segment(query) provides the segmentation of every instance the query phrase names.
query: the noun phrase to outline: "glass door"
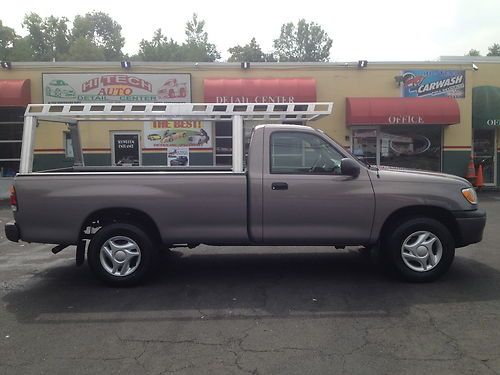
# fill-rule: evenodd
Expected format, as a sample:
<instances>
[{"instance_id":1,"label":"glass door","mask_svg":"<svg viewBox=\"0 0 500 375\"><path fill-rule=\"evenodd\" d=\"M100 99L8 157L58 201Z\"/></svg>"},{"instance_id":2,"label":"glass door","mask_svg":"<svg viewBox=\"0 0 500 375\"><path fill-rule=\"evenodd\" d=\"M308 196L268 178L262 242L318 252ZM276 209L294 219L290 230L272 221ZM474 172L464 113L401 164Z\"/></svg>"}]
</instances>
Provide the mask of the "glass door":
<instances>
[{"instance_id":1,"label":"glass door","mask_svg":"<svg viewBox=\"0 0 500 375\"><path fill-rule=\"evenodd\" d=\"M474 132L473 151L475 168L477 173L480 164L483 168L483 173L484 183L490 185L495 184L496 177L495 172L496 159L495 155L496 151L496 144L495 140L496 138L495 129L475 129Z\"/></svg>"}]
</instances>

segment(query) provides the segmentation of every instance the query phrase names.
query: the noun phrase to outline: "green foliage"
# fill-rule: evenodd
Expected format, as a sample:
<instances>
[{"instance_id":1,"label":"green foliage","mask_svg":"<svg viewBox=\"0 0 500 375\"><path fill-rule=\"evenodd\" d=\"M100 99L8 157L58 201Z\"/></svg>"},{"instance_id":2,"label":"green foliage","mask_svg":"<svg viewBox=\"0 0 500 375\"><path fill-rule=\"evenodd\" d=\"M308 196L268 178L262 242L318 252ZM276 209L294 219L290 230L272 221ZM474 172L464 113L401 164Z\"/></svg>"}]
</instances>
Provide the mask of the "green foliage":
<instances>
[{"instance_id":1,"label":"green foliage","mask_svg":"<svg viewBox=\"0 0 500 375\"><path fill-rule=\"evenodd\" d=\"M69 33L67 23L70 21L64 17L59 18L52 16L42 19L37 13L30 13L25 16L23 23L23 27L27 29L29 33L28 40L31 50L31 56L30 60L39 61L46 61L59 60L69 51Z\"/></svg>"},{"instance_id":2,"label":"green foliage","mask_svg":"<svg viewBox=\"0 0 500 375\"><path fill-rule=\"evenodd\" d=\"M0 61L10 61L12 53L14 47L14 43L17 38L15 31L11 28L3 25L2 21L0 19Z\"/></svg>"},{"instance_id":3,"label":"green foliage","mask_svg":"<svg viewBox=\"0 0 500 375\"><path fill-rule=\"evenodd\" d=\"M198 20L198 16L194 12L192 19L186 23L185 33L186 35L186 43L183 43L184 61L190 61L211 62L215 61L221 57L214 44L208 42L208 34L205 30L205 20Z\"/></svg>"},{"instance_id":4,"label":"green foliage","mask_svg":"<svg viewBox=\"0 0 500 375\"><path fill-rule=\"evenodd\" d=\"M79 37L73 41L70 48L68 54L63 58L67 61L103 61L107 59L105 57L106 53L105 48L96 45L90 40L84 37Z\"/></svg>"},{"instance_id":5,"label":"green foliage","mask_svg":"<svg viewBox=\"0 0 500 375\"><path fill-rule=\"evenodd\" d=\"M138 55L137 54L138 59L145 61L178 61L181 54L181 48L173 39L169 39L163 34L161 29L157 29L154 33L153 37L150 41L143 39L140 43L140 49Z\"/></svg>"},{"instance_id":6,"label":"green foliage","mask_svg":"<svg viewBox=\"0 0 500 375\"><path fill-rule=\"evenodd\" d=\"M244 61L253 62L258 62L275 61L272 54L267 54L263 52L259 44L257 43L255 38L251 38L251 42L243 46L237 45L233 47L228 49L228 51L231 55L228 60L228 62L246 62Z\"/></svg>"},{"instance_id":7,"label":"green foliage","mask_svg":"<svg viewBox=\"0 0 500 375\"><path fill-rule=\"evenodd\" d=\"M479 51L475 49L471 49L466 55L467 56L481 56Z\"/></svg>"},{"instance_id":8,"label":"green foliage","mask_svg":"<svg viewBox=\"0 0 500 375\"><path fill-rule=\"evenodd\" d=\"M14 42L14 46L11 54L10 61L33 61L33 56L31 46L31 42L29 36L22 38L17 38Z\"/></svg>"},{"instance_id":9,"label":"green foliage","mask_svg":"<svg viewBox=\"0 0 500 375\"><path fill-rule=\"evenodd\" d=\"M313 62L328 61L332 44L332 40L324 30L317 24L313 22L307 23L304 19L300 19L296 27L293 23L282 24L280 37L274 41L275 55L280 62Z\"/></svg>"},{"instance_id":10,"label":"green foliage","mask_svg":"<svg viewBox=\"0 0 500 375\"><path fill-rule=\"evenodd\" d=\"M489 47L488 48L489 52L488 52L487 56L500 56L500 44L496 43L495 43Z\"/></svg>"},{"instance_id":11,"label":"green foliage","mask_svg":"<svg viewBox=\"0 0 500 375\"><path fill-rule=\"evenodd\" d=\"M148 41L143 39L140 43L140 49L138 53L134 58L146 61L181 61L212 62L220 58L220 54L217 50L214 44L208 42L208 34L204 29L205 25L205 21L199 20L195 13L192 19L186 23L186 42L180 45L171 38L170 39L162 33L161 29L157 29L154 34L152 39Z\"/></svg>"},{"instance_id":12,"label":"green foliage","mask_svg":"<svg viewBox=\"0 0 500 375\"><path fill-rule=\"evenodd\" d=\"M122 51L125 41L121 34L122 27L107 14L102 12L96 12L94 11L83 16L77 15L73 23L72 38L73 42L81 38L84 38L90 41L93 45L103 49L105 61L117 61L122 59L123 55Z\"/></svg>"}]
</instances>

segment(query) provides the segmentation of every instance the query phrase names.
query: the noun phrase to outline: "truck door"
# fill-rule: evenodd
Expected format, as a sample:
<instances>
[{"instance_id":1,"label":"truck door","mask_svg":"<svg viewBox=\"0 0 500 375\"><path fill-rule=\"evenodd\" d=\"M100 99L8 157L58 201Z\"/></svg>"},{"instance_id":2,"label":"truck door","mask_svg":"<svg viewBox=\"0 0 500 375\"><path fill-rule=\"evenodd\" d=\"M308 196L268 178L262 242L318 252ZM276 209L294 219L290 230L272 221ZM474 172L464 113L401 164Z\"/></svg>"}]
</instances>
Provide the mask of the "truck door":
<instances>
[{"instance_id":1,"label":"truck door","mask_svg":"<svg viewBox=\"0 0 500 375\"><path fill-rule=\"evenodd\" d=\"M345 156L328 141L325 137L314 131L292 130L279 130L266 127L264 139L264 150L270 150L264 153L263 174L263 200L262 204L263 226L263 239L264 243L289 244L350 244L367 242L370 237L375 205L373 188L367 171L363 169L358 177L341 175L340 162Z\"/></svg>"}]
</instances>

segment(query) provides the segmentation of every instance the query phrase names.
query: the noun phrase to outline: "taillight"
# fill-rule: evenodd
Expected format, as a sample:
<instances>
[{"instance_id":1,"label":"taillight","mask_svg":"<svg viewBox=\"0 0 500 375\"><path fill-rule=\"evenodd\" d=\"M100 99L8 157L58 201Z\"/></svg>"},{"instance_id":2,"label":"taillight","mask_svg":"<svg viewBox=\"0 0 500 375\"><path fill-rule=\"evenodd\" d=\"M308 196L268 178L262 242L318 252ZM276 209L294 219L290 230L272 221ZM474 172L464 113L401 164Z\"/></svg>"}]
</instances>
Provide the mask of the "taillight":
<instances>
[{"instance_id":1,"label":"taillight","mask_svg":"<svg viewBox=\"0 0 500 375\"><path fill-rule=\"evenodd\" d=\"M11 186L10 191L10 202L12 210L15 212L17 211L18 207L17 197L16 192L14 186Z\"/></svg>"}]
</instances>

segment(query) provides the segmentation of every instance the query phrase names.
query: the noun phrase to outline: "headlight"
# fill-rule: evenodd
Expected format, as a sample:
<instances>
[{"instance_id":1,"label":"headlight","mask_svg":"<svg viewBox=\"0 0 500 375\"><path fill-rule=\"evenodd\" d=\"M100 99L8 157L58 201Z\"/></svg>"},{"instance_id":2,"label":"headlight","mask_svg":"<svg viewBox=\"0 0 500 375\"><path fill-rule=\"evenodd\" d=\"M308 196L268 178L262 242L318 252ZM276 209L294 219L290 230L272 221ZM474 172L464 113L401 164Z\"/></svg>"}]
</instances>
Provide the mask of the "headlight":
<instances>
[{"instance_id":1,"label":"headlight","mask_svg":"<svg viewBox=\"0 0 500 375\"><path fill-rule=\"evenodd\" d=\"M462 189L462 193L464 197L469 203L473 204L477 204L478 202L477 195L474 189L475 188L469 187L471 188L466 188Z\"/></svg>"}]
</instances>

